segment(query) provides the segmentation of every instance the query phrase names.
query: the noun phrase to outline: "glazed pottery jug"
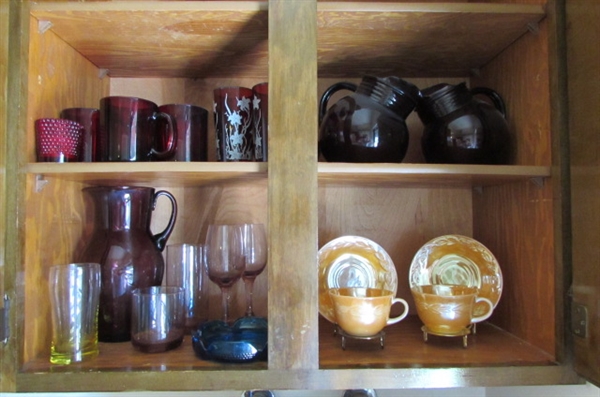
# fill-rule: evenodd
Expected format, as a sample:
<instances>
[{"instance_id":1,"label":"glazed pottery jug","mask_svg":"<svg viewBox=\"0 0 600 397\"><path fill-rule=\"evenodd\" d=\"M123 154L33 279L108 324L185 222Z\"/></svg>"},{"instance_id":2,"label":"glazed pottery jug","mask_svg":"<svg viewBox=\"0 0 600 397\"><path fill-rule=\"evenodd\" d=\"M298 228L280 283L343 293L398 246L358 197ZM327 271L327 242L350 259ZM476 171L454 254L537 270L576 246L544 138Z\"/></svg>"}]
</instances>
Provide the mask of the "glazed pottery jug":
<instances>
[{"instance_id":1,"label":"glazed pottery jug","mask_svg":"<svg viewBox=\"0 0 600 397\"><path fill-rule=\"evenodd\" d=\"M508 125L505 118L506 114L505 105L500 95L492 89L480 87L469 90L465 83L453 85L443 83L421 90L422 96L417 107L417 112L425 127L423 133L421 145L426 161L430 163L477 164L507 164L509 160L511 145ZM482 94L489 98L494 105L475 97Z\"/></svg>"},{"instance_id":2,"label":"glazed pottery jug","mask_svg":"<svg viewBox=\"0 0 600 397\"><path fill-rule=\"evenodd\" d=\"M387 162L398 163L402 161L408 148L409 134L405 119L416 107L420 94L417 87L397 77L378 78L371 76L364 76L358 88L354 83L342 82L334 84L325 91L320 100L320 112L319 149L325 159L331 162L370 162L374 163ZM327 110L328 101L332 94L343 89L355 91L353 95L347 96L341 99Z\"/></svg>"},{"instance_id":3,"label":"glazed pottery jug","mask_svg":"<svg viewBox=\"0 0 600 397\"><path fill-rule=\"evenodd\" d=\"M81 260L100 263L101 267L101 286L98 328L99 340L105 342L118 342L130 340L131 298L134 289L161 285L164 271L164 262L162 252L175 224L177 212L177 203L172 194L166 191L157 191L148 187L127 187L96 186L83 189L87 203L93 210L93 231L82 253ZM166 228L158 234L152 234L150 228L152 214L159 196L165 196L170 200L172 208L171 214Z\"/></svg>"}]
</instances>

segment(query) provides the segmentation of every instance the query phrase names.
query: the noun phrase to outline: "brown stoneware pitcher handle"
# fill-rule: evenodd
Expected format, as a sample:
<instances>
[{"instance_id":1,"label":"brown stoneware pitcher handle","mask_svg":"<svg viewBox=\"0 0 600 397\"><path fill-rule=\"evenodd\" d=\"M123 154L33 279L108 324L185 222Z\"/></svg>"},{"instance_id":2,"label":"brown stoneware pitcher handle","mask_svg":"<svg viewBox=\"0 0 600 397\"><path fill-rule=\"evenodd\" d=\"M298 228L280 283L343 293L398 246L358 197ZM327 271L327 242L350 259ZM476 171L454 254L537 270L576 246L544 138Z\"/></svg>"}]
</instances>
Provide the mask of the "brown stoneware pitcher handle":
<instances>
[{"instance_id":1,"label":"brown stoneware pitcher handle","mask_svg":"<svg viewBox=\"0 0 600 397\"><path fill-rule=\"evenodd\" d=\"M485 87L475 87L470 90L471 94L475 96L479 95L483 95L488 97L491 101L496 109L501 113L504 118L506 118L506 107L504 102L502 98L499 93L492 89Z\"/></svg>"},{"instance_id":2,"label":"brown stoneware pitcher handle","mask_svg":"<svg viewBox=\"0 0 600 397\"><path fill-rule=\"evenodd\" d=\"M171 201L172 209L170 218L168 223L166 227L163 231L152 236L152 240L157 249L162 252L166 246L166 243L174 227L177 215L177 203L174 197L171 193L167 191L162 190L155 193L152 208L153 211L156 206L157 199L161 196L165 196Z\"/></svg>"}]
</instances>

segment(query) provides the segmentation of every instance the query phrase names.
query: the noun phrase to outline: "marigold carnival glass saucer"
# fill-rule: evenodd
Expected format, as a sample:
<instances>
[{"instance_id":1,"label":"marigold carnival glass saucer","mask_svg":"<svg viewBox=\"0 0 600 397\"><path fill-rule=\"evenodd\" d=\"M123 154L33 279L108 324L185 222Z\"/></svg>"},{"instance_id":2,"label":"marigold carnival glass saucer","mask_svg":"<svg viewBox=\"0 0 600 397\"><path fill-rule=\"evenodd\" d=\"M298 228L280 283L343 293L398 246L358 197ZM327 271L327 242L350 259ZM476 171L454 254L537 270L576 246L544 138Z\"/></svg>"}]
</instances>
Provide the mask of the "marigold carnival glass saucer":
<instances>
[{"instance_id":1,"label":"marigold carnival glass saucer","mask_svg":"<svg viewBox=\"0 0 600 397\"><path fill-rule=\"evenodd\" d=\"M502 294L503 282L501 269L496 259L489 249L475 239L459 235L444 235L432 239L420 248L415 255L410 266L409 277L410 288L426 285L461 285L478 288L478 296L489 299L495 308ZM474 317L483 315L488 309L485 303L479 303L474 307Z\"/></svg>"},{"instance_id":2,"label":"marigold carnival glass saucer","mask_svg":"<svg viewBox=\"0 0 600 397\"><path fill-rule=\"evenodd\" d=\"M369 239L358 236L342 236L330 241L320 249L318 255L319 305L319 311L322 316L332 323L336 323L333 304L328 293L329 288L356 287L386 289L396 294L398 285L397 274L394 264L388 253L380 245Z\"/></svg>"}]
</instances>

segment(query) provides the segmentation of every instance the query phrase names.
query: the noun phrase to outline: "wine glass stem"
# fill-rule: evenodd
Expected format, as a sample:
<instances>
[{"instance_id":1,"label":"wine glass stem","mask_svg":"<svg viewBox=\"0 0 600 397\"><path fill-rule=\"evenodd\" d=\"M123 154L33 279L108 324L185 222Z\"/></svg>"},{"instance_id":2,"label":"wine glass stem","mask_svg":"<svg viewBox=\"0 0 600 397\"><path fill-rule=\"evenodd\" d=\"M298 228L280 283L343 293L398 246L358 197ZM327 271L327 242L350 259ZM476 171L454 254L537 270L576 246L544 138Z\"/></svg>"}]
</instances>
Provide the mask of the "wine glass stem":
<instances>
[{"instance_id":1,"label":"wine glass stem","mask_svg":"<svg viewBox=\"0 0 600 397\"><path fill-rule=\"evenodd\" d=\"M229 296L229 292L230 288L228 287L221 287L222 302L223 320L226 323L228 323L229 317L228 312Z\"/></svg>"},{"instance_id":2,"label":"wine glass stem","mask_svg":"<svg viewBox=\"0 0 600 397\"><path fill-rule=\"evenodd\" d=\"M253 290L254 278L244 278L245 287L246 303L246 316L254 316L253 310L252 305L253 307Z\"/></svg>"}]
</instances>

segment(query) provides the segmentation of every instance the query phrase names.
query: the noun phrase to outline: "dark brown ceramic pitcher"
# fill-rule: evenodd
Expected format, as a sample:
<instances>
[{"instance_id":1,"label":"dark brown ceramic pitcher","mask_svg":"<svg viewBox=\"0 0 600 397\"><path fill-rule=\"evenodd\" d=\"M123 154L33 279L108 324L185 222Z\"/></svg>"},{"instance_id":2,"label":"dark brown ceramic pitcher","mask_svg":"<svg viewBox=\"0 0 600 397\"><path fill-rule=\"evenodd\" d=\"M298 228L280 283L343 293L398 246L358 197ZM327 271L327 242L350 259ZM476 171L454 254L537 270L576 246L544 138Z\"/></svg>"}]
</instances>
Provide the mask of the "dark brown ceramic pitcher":
<instances>
[{"instance_id":1,"label":"dark brown ceramic pitcher","mask_svg":"<svg viewBox=\"0 0 600 397\"><path fill-rule=\"evenodd\" d=\"M105 342L118 342L130 340L131 295L133 289L161 285L164 271L164 261L161 253L174 226L177 213L177 204L172 194L166 191L157 191L148 187L121 187L97 186L83 189L87 203L93 210L94 228L81 257L80 261L100 263L102 268L101 275L101 290L99 314L99 340ZM168 224L164 230L157 234L152 234L150 227L152 214L157 200L161 195L171 200L172 210Z\"/></svg>"},{"instance_id":2,"label":"dark brown ceramic pitcher","mask_svg":"<svg viewBox=\"0 0 600 397\"><path fill-rule=\"evenodd\" d=\"M422 138L422 151L428 163L479 164L507 164L509 160L511 147L511 139L507 122L504 102L499 94L494 90L484 87L468 88L465 83L453 85L443 83L421 90L422 96L417 107L417 112L425 127ZM486 96L492 103L480 100L477 96Z\"/></svg>"},{"instance_id":3,"label":"dark brown ceramic pitcher","mask_svg":"<svg viewBox=\"0 0 600 397\"><path fill-rule=\"evenodd\" d=\"M348 162L359 163L370 162L374 163L385 162L398 163L402 161L408 148L409 132L405 122L406 118L414 109L419 98L419 89L412 84L395 76L380 78L365 75L358 86L348 82L339 82L328 88L321 97L320 106L319 150L328 162ZM332 94L342 89L355 91L352 95L346 96L327 109L328 101Z\"/></svg>"}]
</instances>

